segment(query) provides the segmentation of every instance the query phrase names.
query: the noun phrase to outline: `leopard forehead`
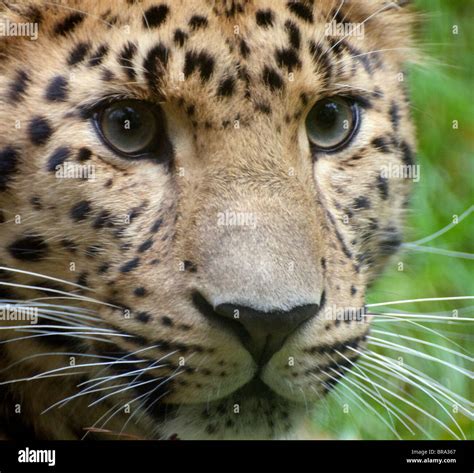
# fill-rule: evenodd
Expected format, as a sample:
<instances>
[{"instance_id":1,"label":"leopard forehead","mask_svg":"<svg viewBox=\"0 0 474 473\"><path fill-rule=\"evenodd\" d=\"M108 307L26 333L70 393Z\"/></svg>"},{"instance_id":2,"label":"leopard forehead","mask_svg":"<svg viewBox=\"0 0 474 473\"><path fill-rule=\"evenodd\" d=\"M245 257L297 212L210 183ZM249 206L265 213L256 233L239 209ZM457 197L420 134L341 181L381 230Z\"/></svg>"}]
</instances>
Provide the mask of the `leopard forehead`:
<instances>
[{"instance_id":1,"label":"leopard forehead","mask_svg":"<svg viewBox=\"0 0 474 473\"><path fill-rule=\"evenodd\" d=\"M152 359L168 356L167 375L179 369L179 356L187 359L182 375L160 394L172 405L217 397L215 386L229 396L254 375L252 360L232 333L222 332L197 309L192 297L198 292L214 307L227 302L265 312L280 311L311 304L336 310L363 307L365 290L399 246L410 186L407 180L387 177L381 172L389 166L413 166L414 143L403 65L410 51L410 15L395 2L361 1L178 0L174 1L57 1L47 5L31 0L19 6L7 1L0 14L11 22L39 24L38 39L8 37L1 41L0 78L0 226L0 261L7 266L77 283L83 296L92 288L99 299L110 305L99 310L101 324L133 338L113 342L117 352L130 354L146 346ZM292 381L309 400L337 383L321 372L321 366L331 366L333 353L363 346L368 329L367 321L318 318L302 333L289 339L261 376L280 396L273 406L277 416L289 410L283 399L297 400L287 387ZM166 130L171 147L169 163L131 162L116 156L95 134L87 111L105 99L135 98L160 105L166 118ZM343 95L359 101L362 117L360 131L348 147L333 155L312 152L305 132L305 117L320 98ZM209 410L195 431L177 416L159 432L164 436L181 429L191 436L238 436L226 410L232 407L233 397ZM106 355L100 343L58 336L46 342L22 342L24 351L36 353L43 343L50 348ZM3 295L23 299L69 289L60 282L45 281L31 274L9 276L36 289L16 289ZM258 436L267 437L291 430L290 420L277 421L265 413ZM67 179L56 174L68 164L90 167L95 179ZM362 35L346 34L351 25L360 25ZM298 359L297 367L287 366L289 357ZM14 358L13 350L5 348L5 359ZM188 419L198 415L189 405ZM12 224L19 215L22 225Z\"/></svg>"}]
</instances>

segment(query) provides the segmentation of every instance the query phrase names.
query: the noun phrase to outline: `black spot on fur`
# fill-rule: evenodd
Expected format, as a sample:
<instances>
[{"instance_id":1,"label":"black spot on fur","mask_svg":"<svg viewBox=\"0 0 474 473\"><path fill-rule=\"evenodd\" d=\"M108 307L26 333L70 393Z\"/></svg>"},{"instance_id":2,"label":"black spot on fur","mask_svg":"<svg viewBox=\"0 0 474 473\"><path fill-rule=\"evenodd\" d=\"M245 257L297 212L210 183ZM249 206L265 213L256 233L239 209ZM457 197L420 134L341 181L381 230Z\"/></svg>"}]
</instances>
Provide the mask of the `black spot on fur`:
<instances>
[{"instance_id":1,"label":"black spot on fur","mask_svg":"<svg viewBox=\"0 0 474 473\"><path fill-rule=\"evenodd\" d=\"M144 287L136 287L133 292L134 292L134 295L138 297L144 297L146 295L146 291Z\"/></svg>"},{"instance_id":2,"label":"black spot on fur","mask_svg":"<svg viewBox=\"0 0 474 473\"><path fill-rule=\"evenodd\" d=\"M95 67L101 64L103 61L109 50L108 46L104 44L104 45L99 46L99 47L93 54L92 52L92 56L89 61L88 65L91 67Z\"/></svg>"},{"instance_id":3,"label":"black spot on fur","mask_svg":"<svg viewBox=\"0 0 474 473\"><path fill-rule=\"evenodd\" d=\"M120 268L120 272L125 273L131 272L133 270L139 266L140 260L138 257L135 258L127 262L123 265Z\"/></svg>"},{"instance_id":4,"label":"black spot on fur","mask_svg":"<svg viewBox=\"0 0 474 473\"><path fill-rule=\"evenodd\" d=\"M401 236L399 232L396 228L392 227L388 227L384 229L384 236L380 244L380 253L385 256L388 256L393 254L397 251L400 246L402 242Z\"/></svg>"},{"instance_id":5,"label":"black spot on fur","mask_svg":"<svg viewBox=\"0 0 474 473\"><path fill-rule=\"evenodd\" d=\"M97 229L101 229L107 226L111 226L112 224L110 212L106 210L102 210L99 214L95 219L93 223L93 228Z\"/></svg>"},{"instance_id":6,"label":"black spot on fur","mask_svg":"<svg viewBox=\"0 0 474 473\"><path fill-rule=\"evenodd\" d=\"M258 10L256 13L256 21L259 26L267 28L273 26L274 19L274 15L272 11L268 9L266 10Z\"/></svg>"},{"instance_id":7,"label":"black spot on fur","mask_svg":"<svg viewBox=\"0 0 474 473\"><path fill-rule=\"evenodd\" d=\"M136 73L134 69L133 70L133 65L132 60L137 51L137 45L131 42L127 42L127 43L123 48L119 56L118 61L121 66L129 79L132 80L136 78Z\"/></svg>"},{"instance_id":8,"label":"black spot on fur","mask_svg":"<svg viewBox=\"0 0 474 473\"><path fill-rule=\"evenodd\" d=\"M295 23L288 19L285 23L285 29L287 32L290 44L293 48L297 50L300 48L301 42L301 35L300 31L298 27Z\"/></svg>"},{"instance_id":9,"label":"black spot on fur","mask_svg":"<svg viewBox=\"0 0 474 473\"><path fill-rule=\"evenodd\" d=\"M87 286L87 281L88 273L86 272L81 272L76 282L80 285L83 286Z\"/></svg>"},{"instance_id":10,"label":"black spot on fur","mask_svg":"<svg viewBox=\"0 0 474 473\"><path fill-rule=\"evenodd\" d=\"M77 158L78 160L78 161L82 162L86 161L91 158L92 152L89 148L83 147L79 150Z\"/></svg>"},{"instance_id":11,"label":"black spot on fur","mask_svg":"<svg viewBox=\"0 0 474 473\"><path fill-rule=\"evenodd\" d=\"M156 28L161 26L166 20L169 14L169 7L164 4L159 5L151 7L145 11L143 20L143 24L145 28Z\"/></svg>"},{"instance_id":12,"label":"black spot on fur","mask_svg":"<svg viewBox=\"0 0 474 473\"><path fill-rule=\"evenodd\" d=\"M78 246L74 241L67 239L62 239L60 242L61 246L65 249L71 252L71 253L75 253L77 251L78 247Z\"/></svg>"},{"instance_id":13,"label":"black spot on fur","mask_svg":"<svg viewBox=\"0 0 474 473\"><path fill-rule=\"evenodd\" d=\"M243 58L247 58L248 57L250 53L250 49L247 43L244 39L241 39L239 45L239 47L240 53Z\"/></svg>"},{"instance_id":14,"label":"black spot on fur","mask_svg":"<svg viewBox=\"0 0 474 473\"><path fill-rule=\"evenodd\" d=\"M189 21L188 24L192 30L196 30L202 28L206 28L208 25L208 21L206 17L199 15L193 15Z\"/></svg>"},{"instance_id":15,"label":"black spot on fur","mask_svg":"<svg viewBox=\"0 0 474 473\"><path fill-rule=\"evenodd\" d=\"M79 25L84 21L85 17L83 13L78 12L74 12L67 16L61 21L56 24L54 28L54 34L63 36L71 32Z\"/></svg>"},{"instance_id":16,"label":"black spot on fur","mask_svg":"<svg viewBox=\"0 0 474 473\"><path fill-rule=\"evenodd\" d=\"M355 286L352 285L350 289L350 292L353 297L357 292L357 288L356 290Z\"/></svg>"},{"instance_id":17,"label":"black spot on fur","mask_svg":"<svg viewBox=\"0 0 474 473\"><path fill-rule=\"evenodd\" d=\"M153 244L153 240L150 238L141 244L138 248L138 252L141 253L145 252L146 251L151 248Z\"/></svg>"},{"instance_id":18,"label":"black spot on fur","mask_svg":"<svg viewBox=\"0 0 474 473\"><path fill-rule=\"evenodd\" d=\"M175 30L173 38L174 44L178 46L183 47L188 38L188 34L183 31L184 30L178 29L176 30Z\"/></svg>"},{"instance_id":19,"label":"black spot on fur","mask_svg":"<svg viewBox=\"0 0 474 473\"><path fill-rule=\"evenodd\" d=\"M91 205L89 201L84 200L74 205L71 209L70 214L71 218L75 221L80 221L85 220L88 216L91 210Z\"/></svg>"},{"instance_id":20,"label":"black spot on fur","mask_svg":"<svg viewBox=\"0 0 474 473\"><path fill-rule=\"evenodd\" d=\"M371 207L370 201L367 197L363 196L359 196L354 200L354 204L353 205L354 209L367 209Z\"/></svg>"},{"instance_id":21,"label":"black spot on fur","mask_svg":"<svg viewBox=\"0 0 474 473\"><path fill-rule=\"evenodd\" d=\"M44 117L38 116L33 118L30 122L28 126L28 135L31 142L35 145L42 145L46 143L50 137L53 131L49 121Z\"/></svg>"},{"instance_id":22,"label":"black spot on fur","mask_svg":"<svg viewBox=\"0 0 474 473\"><path fill-rule=\"evenodd\" d=\"M17 103L23 99L30 81L29 75L23 70L18 70L12 82L9 84L7 96L8 100L11 104Z\"/></svg>"},{"instance_id":23,"label":"black spot on fur","mask_svg":"<svg viewBox=\"0 0 474 473\"><path fill-rule=\"evenodd\" d=\"M403 141L400 146L402 153L402 160L404 164L404 165L411 166L414 164L413 152L411 148L408 144L407 142Z\"/></svg>"},{"instance_id":24,"label":"black spot on fur","mask_svg":"<svg viewBox=\"0 0 474 473\"><path fill-rule=\"evenodd\" d=\"M173 326L173 322L171 318L167 316L163 316L161 319L163 325L169 327Z\"/></svg>"},{"instance_id":25,"label":"black spot on fur","mask_svg":"<svg viewBox=\"0 0 474 473\"><path fill-rule=\"evenodd\" d=\"M389 110L390 118L394 131L397 131L398 129L400 118L399 109L397 104L393 101L392 102Z\"/></svg>"},{"instance_id":26,"label":"black spot on fur","mask_svg":"<svg viewBox=\"0 0 474 473\"><path fill-rule=\"evenodd\" d=\"M101 74L101 79L106 82L108 82L112 81L115 77L114 73L110 70L108 69L104 69Z\"/></svg>"},{"instance_id":27,"label":"black spot on fur","mask_svg":"<svg viewBox=\"0 0 474 473\"><path fill-rule=\"evenodd\" d=\"M157 85L162 77L165 71L165 69L168 63L169 55L169 50L161 43L159 43L150 50L145 58L143 66L146 71L145 74L146 79L149 85L152 89L156 89Z\"/></svg>"},{"instance_id":28,"label":"black spot on fur","mask_svg":"<svg viewBox=\"0 0 474 473\"><path fill-rule=\"evenodd\" d=\"M331 77L332 73L332 68L331 61L327 54L323 50L321 46L312 41L309 42L309 47L313 62L316 65L315 70L319 73L323 75L323 79L327 81Z\"/></svg>"},{"instance_id":29,"label":"black spot on fur","mask_svg":"<svg viewBox=\"0 0 474 473\"><path fill-rule=\"evenodd\" d=\"M108 263L104 263L100 265L97 271L99 275L100 274L105 274L110 268L110 264Z\"/></svg>"},{"instance_id":30,"label":"black spot on fur","mask_svg":"<svg viewBox=\"0 0 474 473\"><path fill-rule=\"evenodd\" d=\"M186 260L184 262L184 267L185 271L187 271L193 273L197 272L197 267L192 261Z\"/></svg>"},{"instance_id":31,"label":"black spot on fur","mask_svg":"<svg viewBox=\"0 0 474 473\"><path fill-rule=\"evenodd\" d=\"M275 70L270 68L266 65L263 72L263 80L266 85L269 86L272 91L278 90L282 89L284 85L282 77Z\"/></svg>"},{"instance_id":32,"label":"black spot on fur","mask_svg":"<svg viewBox=\"0 0 474 473\"><path fill-rule=\"evenodd\" d=\"M40 210L42 209L42 205L40 197L36 196L33 196L30 200L30 202L32 206L35 210Z\"/></svg>"},{"instance_id":33,"label":"black spot on fur","mask_svg":"<svg viewBox=\"0 0 474 473\"><path fill-rule=\"evenodd\" d=\"M308 6L303 3L299 1L289 1L287 4L288 9L295 15L301 19L309 23L313 23L314 20L312 11Z\"/></svg>"},{"instance_id":34,"label":"black spot on fur","mask_svg":"<svg viewBox=\"0 0 474 473\"><path fill-rule=\"evenodd\" d=\"M382 199L387 201L389 189L388 188L388 179L378 174L377 178L377 182L376 184Z\"/></svg>"},{"instance_id":35,"label":"black spot on fur","mask_svg":"<svg viewBox=\"0 0 474 473\"><path fill-rule=\"evenodd\" d=\"M218 96L225 97L229 97L233 95L235 88L235 79L231 77L230 77L221 81L218 87L217 94Z\"/></svg>"},{"instance_id":36,"label":"black spot on fur","mask_svg":"<svg viewBox=\"0 0 474 473\"><path fill-rule=\"evenodd\" d=\"M89 42L80 42L74 47L69 56L67 62L69 66L73 66L83 61L90 50L91 46Z\"/></svg>"},{"instance_id":37,"label":"black spot on fur","mask_svg":"<svg viewBox=\"0 0 474 473\"><path fill-rule=\"evenodd\" d=\"M151 318L150 314L142 311L143 312L139 312L136 316L136 319L140 322L145 324L149 322Z\"/></svg>"},{"instance_id":38,"label":"black spot on fur","mask_svg":"<svg viewBox=\"0 0 474 473\"><path fill-rule=\"evenodd\" d=\"M47 255L48 250L48 246L41 236L33 235L27 235L9 245L8 250L11 256L17 260L33 262L39 261Z\"/></svg>"},{"instance_id":39,"label":"black spot on fur","mask_svg":"<svg viewBox=\"0 0 474 473\"><path fill-rule=\"evenodd\" d=\"M0 191L6 190L8 182L17 169L17 167L19 156L17 151L11 146L8 146L0 151Z\"/></svg>"},{"instance_id":40,"label":"black spot on fur","mask_svg":"<svg viewBox=\"0 0 474 473\"><path fill-rule=\"evenodd\" d=\"M256 110L263 113L267 115L270 115L271 113L271 108L269 104L267 103L261 102L259 102L255 104L255 110Z\"/></svg>"},{"instance_id":41,"label":"black spot on fur","mask_svg":"<svg viewBox=\"0 0 474 473\"><path fill-rule=\"evenodd\" d=\"M294 69L298 69L301 68L301 62L296 51L293 49L278 49L275 53L277 64L281 67L286 67L290 72Z\"/></svg>"},{"instance_id":42,"label":"black spot on fur","mask_svg":"<svg viewBox=\"0 0 474 473\"><path fill-rule=\"evenodd\" d=\"M45 96L48 101L57 102L66 101L68 94L68 83L67 79L63 76L55 76L49 83L47 87Z\"/></svg>"},{"instance_id":43,"label":"black spot on fur","mask_svg":"<svg viewBox=\"0 0 474 473\"><path fill-rule=\"evenodd\" d=\"M208 81L213 73L215 63L214 58L207 53L203 51L198 53L192 51L188 51L185 55L184 74L187 79L196 69L199 69L201 79L204 81Z\"/></svg>"},{"instance_id":44,"label":"black spot on fur","mask_svg":"<svg viewBox=\"0 0 474 473\"><path fill-rule=\"evenodd\" d=\"M52 153L48 160L47 165L47 171L52 172L56 171L56 167L64 163L64 161L68 159L70 155L70 149L67 147L59 147Z\"/></svg>"},{"instance_id":45,"label":"black spot on fur","mask_svg":"<svg viewBox=\"0 0 474 473\"><path fill-rule=\"evenodd\" d=\"M389 153L390 149L388 141L383 137L377 137L372 140L371 144L378 150L384 153Z\"/></svg>"}]
</instances>

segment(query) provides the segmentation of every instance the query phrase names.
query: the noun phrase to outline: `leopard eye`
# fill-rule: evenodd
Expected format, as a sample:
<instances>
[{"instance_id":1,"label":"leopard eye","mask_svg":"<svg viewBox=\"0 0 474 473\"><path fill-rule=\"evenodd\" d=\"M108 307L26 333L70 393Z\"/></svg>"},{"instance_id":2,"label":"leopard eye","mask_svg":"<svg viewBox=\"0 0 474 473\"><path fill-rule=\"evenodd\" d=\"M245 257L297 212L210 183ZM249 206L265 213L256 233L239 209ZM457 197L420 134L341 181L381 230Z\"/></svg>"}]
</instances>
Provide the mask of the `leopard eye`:
<instances>
[{"instance_id":1,"label":"leopard eye","mask_svg":"<svg viewBox=\"0 0 474 473\"><path fill-rule=\"evenodd\" d=\"M348 99L340 97L333 97L323 99L316 103L308 114L306 121L306 128L309 140L316 150L327 152L332 152L337 151L347 145L355 134L358 128L360 117L360 111L358 105Z\"/></svg>"},{"instance_id":2,"label":"leopard eye","mask_svg":"<svg viewBox=\"0 0 474 473\"><path fill-rule=\"evenodd\" d=\"M160 155L167 140L162 111L153 104L138 100L118 100L102 107L96 111L93 118L96 129L103 142L116 153L127 158L152 158Z\"/></svg>"}]
</instances>

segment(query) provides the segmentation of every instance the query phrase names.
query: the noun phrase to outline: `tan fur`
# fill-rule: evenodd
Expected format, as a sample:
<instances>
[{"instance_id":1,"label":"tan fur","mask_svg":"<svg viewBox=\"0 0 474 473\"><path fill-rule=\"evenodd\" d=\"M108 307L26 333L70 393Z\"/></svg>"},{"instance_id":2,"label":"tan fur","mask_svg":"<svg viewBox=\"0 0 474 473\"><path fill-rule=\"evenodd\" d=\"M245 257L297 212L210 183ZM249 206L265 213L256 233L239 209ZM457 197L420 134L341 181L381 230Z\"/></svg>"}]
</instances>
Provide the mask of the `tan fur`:
<instances>
[{"instance_id":1,"label":"tan fur","mask_svg":"<svg viewBox=\"0 0 474 473\"><path fill-rule=\"evenodd\" d=\"M408 104L399 78L410 47L410 14L403 8L380 1L347 1L341 11L353 22L367 20L364 40L345 39L364 53L379 49L380 68L371 55L371 75L360 61L344 60L330 82L325 82L322 66L313 62L307 44L311 40L329 50L323 27L341 2L330 0L304 3L315 16L312 25L290 12L284 1L257 0L132 2L105 0L59 1L52 5L30 0L22 2L0 2L1 17L24 22L40 11L42 17L38 42L23 38L0 38L0 151L10 145L19 151L19 163L0 199L6 222L0 224L0 265L74 282L84 273L90 291L62 284L62 289L113 304L115 308L91 301L55 300L94 311L98 326L144 337L140 339L104 335L126 353L150 347L142 354L150 363L165 357L168 364L149 371L154 377L178 374L161 400L171 411L159 421L137 409L141 401L131 402L139 394L126 392L92 407L86 407L97 398L85 396L40 415L49 406L78 392L77 383L104 374L103 367L63 370L68 376L3 385L0 416L11 418L17 403L23 407L17 416L41 438L79 438L114 406L119 411L104 428L119 432L131 414L124 412L128 402L134 416L123 432L143 438L269 438L293 437L305 412L304 403L316 403L324 392L322 383L308 371L331 361L337 354L317 354L311 347L344 343L367 332L368 321L337 324L317 316L292 335L261 372L263 381L277 393L271 403L262 403L252 394L239 391L255 374L255 363L235 335L206 319L192 304L192 292L198 290L214 305L229 301L264 311L285 310L301 304L318 304L324 290L327 307L363 307L366 285L378 275L388 256L379 249L386 234L400 230L410 185L405 180L389 179L387 199L382 197L376 183L383 165L400 163L403 142L415 147ZM175 157L170 171L153 162L125 161L101 143L90 124L78 116L79 107L109 94L120 94L162 104ZM354 141L339 153L312 159L305 129L305 116L321 97L362 91L371 95L372 107L364 111L361 129ZM70 366L72 356L76 364L98 362L97 358L77 355L28 357L53 350L39 338L0 344L0 381L28 378L48 370ZM72 148L71 163L82 146L90 149L97 176L94 182L58 179L45 169L48 158L60 145ZM288 46L285 21L296 23L302 37L298 56L303 66L291 76L277 64L272 51ZM48 244L47 256L38 262L18 261L7 251L10 244L27 232L38 234ZM204 83L197 72L182 80L186 51L207 51L216 61L211 79ZM149 50L160 41L169 48L168 62L151 89L144 76L143 62ZM55 131L45 145L34 146L28 137L28 122L37 115L47 117ZM257 219L255 228L218 226L218 214L225 211L249 212ZM68 81L68 99L63 102L47 102L44 94L53 76L63 73ZM143 28L143 14L150 6L169 3L170 15L159 28ZM54 26L75 9L86 12L85 20L70 34L55 37ZM6 95L19 69L28 72L28 86L21 100L11 104ZM139 48L130 63L137 75L132 81L116 59L128 40ZM265 65L281 72L285 90L274 92L260 80ZM85 60L71 68L66 61L72 47L82 40L92 45ZM254 23L257 10L271 9L275 18L273 27L263 29ZM89 201L92 209L83 221L72 221L71 208L80 201ZM221 80L235 76L235 91L229 98L215 96ZM5 272L16 285L46 282L42 277ZM83 340L84 355L108 351L106 342ZM102 43L110 48L101 65L92 68L86 64ZM187 23L195 13L207 17L209 26L192 32ZM106 209L112 217L111 227L93 229L93 221ZM15 297L25 300L47 296L36 291L15 288ZM178 26L190 35L183 47L173 43L173 33ZM134 270L123 274L118 268L138 255L141 264ZM391 150L383 153L370 144L376 137L385 137ZM12 330L0 330L0 338L6 341L29 334ZM370 199L370 208L354 209L354 200L362 195ZM395 131L388 111L395 102L400 120ZM251 52L245 59L238 51L243 38ZM137 248L151 236L152 247L140 254ZM72 253L60 243L66 239L75 242L77 249ZM140 311L152 315L147 325L136 320ZM139 207L139 215L127 225L123 219ZM163 222L157 234L149 230L160 217ZM136 287L145 287L146 298L133 295ZM105 69L114 73L111 81L100 80ZM32 207L31 197L39 197L42 209ZM264 103L272 109L270 115L257 110ZM97 272L105 262L111 267L104 273ZM190 261L197 271L189 271L184 261ZM235 404L240 404L240 415L234 415ZM165 316L172 320L172 326L163 322ZM338 59L330 55L334 69ZM186 113L193 104L194 114Z\"/></svg>"}]
</instances>

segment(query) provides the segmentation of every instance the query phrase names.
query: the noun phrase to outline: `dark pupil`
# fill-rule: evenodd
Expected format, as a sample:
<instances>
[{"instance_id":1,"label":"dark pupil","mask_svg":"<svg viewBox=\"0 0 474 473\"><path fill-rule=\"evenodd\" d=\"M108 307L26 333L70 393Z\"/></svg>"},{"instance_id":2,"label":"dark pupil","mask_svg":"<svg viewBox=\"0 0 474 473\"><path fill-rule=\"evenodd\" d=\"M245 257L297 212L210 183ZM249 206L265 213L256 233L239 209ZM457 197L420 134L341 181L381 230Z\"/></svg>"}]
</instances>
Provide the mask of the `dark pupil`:
<instances>
[{"instance_id":1,"label":"dark pupil","mask_svg":"<svg viewBox=\"0 0 474 473\"><path fill-rule=\"evenodd\" d=\"M117 129L122 130L126 133L132 135L142 127L143 123L142 118L139 112L131 107L123 107L111 111L109 117L110 122L114 124Z\"/></svg>"},{"instance_id":2,"label":"dark pupil","mask_svg":"<svg viewBox=\"0 0 474 473\"><path fill-rule=\"evenodd\" d=\"M332 129L337 125L339 112L338 105L334 102L327 102L320 105L315 111L315 120L317 127L323 131L328 131Z\"/></svg>"}]
</instances>

